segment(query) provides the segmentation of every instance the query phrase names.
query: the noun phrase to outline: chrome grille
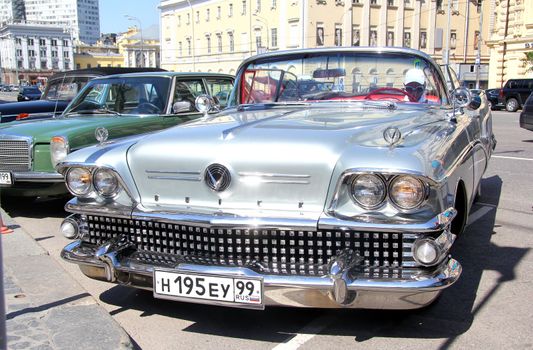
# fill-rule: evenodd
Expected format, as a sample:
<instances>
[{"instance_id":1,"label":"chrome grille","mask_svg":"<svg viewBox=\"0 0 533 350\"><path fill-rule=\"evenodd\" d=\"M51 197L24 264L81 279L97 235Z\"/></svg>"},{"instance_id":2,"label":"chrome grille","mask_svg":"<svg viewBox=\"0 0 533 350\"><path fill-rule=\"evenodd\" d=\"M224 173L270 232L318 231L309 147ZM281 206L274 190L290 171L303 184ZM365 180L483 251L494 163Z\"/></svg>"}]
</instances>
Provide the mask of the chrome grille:
<instances>
[{"instance_id":1,"label":"chrome grille","mask_svg":"<svg viewBox=\"0 0 533 350\"><path fill-rule=\"evenodd\" d=\"M404 258L402 237L401 233L341 231L308 231L207 228L177 224L160 223L148 221L97 216L87 216L88 233L81 238L86 242L98 245L120 234L125 235L135 246L138 254L144 254L145 261L149 256L156 263L173 264L185 261L202 264L209 264L231 266L244 266L274 274L315 275L323 275L327 273L327 264L341 249L349 248L359 253L363 260L360 272L362 276L372 278L402 278L402 262Z\"/></svg>"},{"instance_id":2,"label":"chrome grille","mask_svg":"<svg viewBox=\"0 0 533 350\"><path fill-rule=\"evenodd\" d=\"M20 139L14 140L4 139L0 139L0 170L7 171L29 171L31 168L31 151L30 146L31 144L29 140Z\"/></svg>"}]
</instances>

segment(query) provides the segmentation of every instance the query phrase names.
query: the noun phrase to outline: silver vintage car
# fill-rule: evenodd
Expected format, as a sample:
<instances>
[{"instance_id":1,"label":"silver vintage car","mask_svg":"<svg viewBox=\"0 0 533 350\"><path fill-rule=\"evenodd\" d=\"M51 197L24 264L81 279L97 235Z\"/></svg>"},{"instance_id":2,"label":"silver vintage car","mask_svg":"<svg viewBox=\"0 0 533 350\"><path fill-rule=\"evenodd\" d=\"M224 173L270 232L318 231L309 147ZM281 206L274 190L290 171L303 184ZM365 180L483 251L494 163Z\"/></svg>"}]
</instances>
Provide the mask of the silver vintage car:
<instances>
[{"instance_id":1,"label":"silver vintage car","mask_svg":"<svg viewBox=\"0 0 533 350\"><path fill-rule=\"evenodd\" d=\"M60 226L64 236L74 240L63 249L61 257L78 265L88 277L153 290L154 297L189 302L261 309L268 305L299 307L412 309L426 306L461 276L461 264L449 255L455 239L462 232L495 144L488 102L464 89L449 90L439 66L427 54L405 48L357 48L305 49L268 53L247 59L239 67L235 87L228 98L229 107L214 115L206 112L216 107L216 99L204 95L196 99L197 108L207 113L204 117L151 135L105 143L75 152L57 167L74 197L65 207L71 214Z\"/></svg>"}]
</instances>

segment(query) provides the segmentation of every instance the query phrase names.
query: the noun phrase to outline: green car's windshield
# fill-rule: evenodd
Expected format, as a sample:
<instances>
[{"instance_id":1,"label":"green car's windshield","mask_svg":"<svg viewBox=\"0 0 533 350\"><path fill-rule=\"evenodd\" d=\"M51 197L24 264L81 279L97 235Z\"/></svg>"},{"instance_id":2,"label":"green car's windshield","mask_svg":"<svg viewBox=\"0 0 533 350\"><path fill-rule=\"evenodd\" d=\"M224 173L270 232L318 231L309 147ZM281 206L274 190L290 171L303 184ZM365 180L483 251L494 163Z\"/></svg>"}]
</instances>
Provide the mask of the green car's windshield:
<instances>
[{"instance_id":1,"label":"green car's windshield","mask_svg":"<svg viewBox=\"0 0 533 350\"><path fill-rule=\"evenodd\" d=\"M107 114L114 115L131 114L135 115L152 114L164 114L166 109L171 83L171 79L167 77L159 77L147 76L145 77L126 77L92 80L86 87L72 102L64 114L66 115L73 114Z\"/></svg>"},{"instance_id":2,"label":"green car's windshield","mask_svg":"<svg viewBox=\"0 0 533 350\"><path fill-rule=\"evenodd\" d=\"M81 89L86 85L89 80L89 77L65 77L61 79L56 79L49 81L44 94L43 99L45 99L53 101L57 100L68 101L72 100Z\"/></svg>"}]
</instances>

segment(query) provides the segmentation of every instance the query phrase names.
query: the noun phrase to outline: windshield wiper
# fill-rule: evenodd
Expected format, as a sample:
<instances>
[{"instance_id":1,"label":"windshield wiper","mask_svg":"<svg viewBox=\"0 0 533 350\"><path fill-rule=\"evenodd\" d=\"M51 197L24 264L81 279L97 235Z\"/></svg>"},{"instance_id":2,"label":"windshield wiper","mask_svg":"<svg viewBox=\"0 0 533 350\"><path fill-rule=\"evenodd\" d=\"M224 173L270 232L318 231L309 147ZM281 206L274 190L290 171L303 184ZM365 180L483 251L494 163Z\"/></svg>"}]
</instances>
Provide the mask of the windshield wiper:
<instances>
[{"instance_id":1,"label":"windshield wiper","mask_svg":"<svg viewBox=\"0 0 533 350\"><path fill-rule=\"evenodd\" d=\"M121 113L111 110L107 108L99 108L101 109L82 110L76 111L72 111L65 114L66 116L74 114L80 114L84 115L91 114L106 114L121 115Z\"/></svg>"}]
</instances>

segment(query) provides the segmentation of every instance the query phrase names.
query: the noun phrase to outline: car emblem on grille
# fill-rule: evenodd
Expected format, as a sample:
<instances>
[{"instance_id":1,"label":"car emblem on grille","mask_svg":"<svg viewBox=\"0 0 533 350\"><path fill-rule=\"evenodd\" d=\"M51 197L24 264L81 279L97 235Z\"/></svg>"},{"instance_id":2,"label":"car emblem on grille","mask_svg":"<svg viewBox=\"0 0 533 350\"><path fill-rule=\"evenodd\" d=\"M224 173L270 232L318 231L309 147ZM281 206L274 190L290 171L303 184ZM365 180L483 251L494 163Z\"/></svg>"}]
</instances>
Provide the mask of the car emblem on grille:
<instances>
[{"instance_id":1,"label":"car emblem on grille","mask_svg":"<svg viewBox=\"0 0 533 350\"><path fill-rule=\"evenodd\" d=\"M95 129L95 136L98 142L99 141L101 143L105 142L108 139L109 133L107 129L103 127L99 127Z\"/></svg>"},{"instance_id":2,"label":"car emblem on grille","mask_svg":"<svg viewBox=\"0 0 533 350\"><path fill-rule=\"evenodd\" d=\"M392 146L399 142L402 136L400 130L396 127L389 127L383 131L383 136L386 142L388 142L390 146Z\"/></svg>"},{"instance_id":3,"label":"car emblem on grille","mask_svg":"<svg viewBox=\"0 0 533 350\"><path fill-rule=\"evenodd\" d=\"M231 176L229 170L225 166L218 164L212 164L207 167L205 172L204 179L208 187L215 191L219 192L223 191L227 189L231 182Z\"/></svg>"}]
</instances>

